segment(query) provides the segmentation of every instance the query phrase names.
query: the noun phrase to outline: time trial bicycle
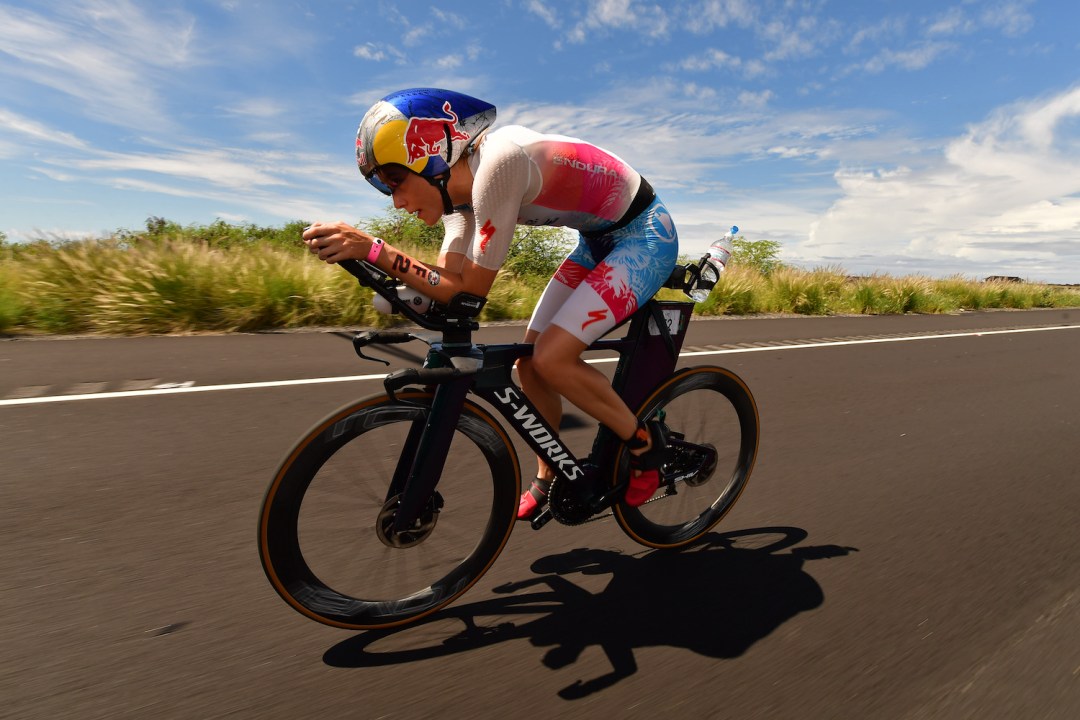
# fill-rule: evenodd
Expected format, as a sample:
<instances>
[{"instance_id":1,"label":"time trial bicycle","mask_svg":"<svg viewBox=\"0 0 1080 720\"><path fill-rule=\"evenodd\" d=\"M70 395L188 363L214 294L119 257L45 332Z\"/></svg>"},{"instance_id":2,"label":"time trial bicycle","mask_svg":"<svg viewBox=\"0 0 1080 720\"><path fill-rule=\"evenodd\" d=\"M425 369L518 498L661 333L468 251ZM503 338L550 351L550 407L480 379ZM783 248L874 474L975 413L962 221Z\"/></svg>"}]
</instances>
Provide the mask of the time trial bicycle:
<instances>
[{"instance_id":1,"label":"time trial bicycle","mask_svg":"<svg viewBox=\"0 0 1080 720\"><path fill-rule=\"evenodd\" d=\"M475 344L472 339L485 299L460 292L449 304L434 303L423 313L398 296L396 279L364 261L344 261L341 265L413 323L437 334L433 339L405 331L366 331L353 337L354 352L365 360L364 348L422 340L430 346L422 367L403 368L386 375L383 392L348 404L315 425L287 454L266 491L259 518L258 541L262 565L271 585L291 607L314 621L349 630L383 629L414 622L444 607L466 592L494 564L515 525L522 473L511 432L545 460L555 473L546 508L530 521L536 530L552 519L573 526L610 513L629 538L650 548L678 548L693 544L717 524L733 506L748 482L758 450L759 414L749 387L733 372L717 366L676 367L694 303L650 298L623 324L623 337L604 336L587 350L617 355L612 385L642 420L660 420L669 438L659 489L649 502L634 508L622 502L629 476L629 451L618 437L599 423L589 454L580 460L547 422L511 378L516 360L531 355L532 344ZM707 290L716 279L705 259L678 267L664 287Z\"/></svg>"}]
</instances>

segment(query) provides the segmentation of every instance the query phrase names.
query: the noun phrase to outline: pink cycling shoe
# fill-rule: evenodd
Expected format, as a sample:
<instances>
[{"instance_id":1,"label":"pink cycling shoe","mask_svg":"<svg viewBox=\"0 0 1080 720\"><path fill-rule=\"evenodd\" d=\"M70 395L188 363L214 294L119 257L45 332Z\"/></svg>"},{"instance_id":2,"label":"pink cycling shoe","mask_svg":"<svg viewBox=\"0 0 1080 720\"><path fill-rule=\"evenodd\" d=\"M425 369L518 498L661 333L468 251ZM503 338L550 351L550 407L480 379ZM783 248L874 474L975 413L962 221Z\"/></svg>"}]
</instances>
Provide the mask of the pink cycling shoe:
<instances>
[{"instance_id":1,"label":"pink cycling shoe","mask_svg":"<svg viewBox=\"0 0 1080 720\"><path fill-rule=\"evenodd\" d=\"M521 495L517 516L517 520L531 520L536 513L546 504L548 491L552 482L537 478L533 480L529 489Z\"/></svg>"},{"instance_id":2,"label":"pink cycling shoe","mask_svg":"<svg viewBox=\"0 0 1080 720\"><path fill-rule=\"evenodd\" d=\"M656 421L643 422L639 420L638 428L630 439L626 441L627 447L632 450L649 447L645 452L636 455L631 453L630 457L631 475L623 501L630 507L637 507L648 501L658 489L660 482L660 470L667 460L668 455L667 438L662 425Z\"/></svg>"}]
</instances>

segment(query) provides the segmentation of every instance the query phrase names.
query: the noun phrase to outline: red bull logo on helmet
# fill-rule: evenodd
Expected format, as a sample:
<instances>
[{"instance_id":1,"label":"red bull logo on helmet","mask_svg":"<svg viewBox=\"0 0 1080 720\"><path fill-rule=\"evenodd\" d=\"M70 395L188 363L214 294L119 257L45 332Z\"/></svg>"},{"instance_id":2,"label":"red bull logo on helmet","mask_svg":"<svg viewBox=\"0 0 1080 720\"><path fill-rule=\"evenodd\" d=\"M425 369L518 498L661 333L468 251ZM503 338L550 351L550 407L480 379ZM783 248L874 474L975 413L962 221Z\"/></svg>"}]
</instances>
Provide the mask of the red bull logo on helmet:
<instances>
[{"instance_id":1,"label":"red bull logo on helmet","mask_svg":"<svg viewBox=\"0 0 1080 720\"><path fill-rule=\"evenodd\" d=\"M362 168L367 165L367 158L362 139L358 134L356 141L356 156L358 165Z\"/></svg>"},{"instance_id":2,"label":"red bull logo on helmet","mask_svg":"<svg viewBox=\"0 0 1080 720\"><path fill-rule=\"evenodd\" d=\"M456 128L460 118L453 110L450 102L446 101L441 108L447 117L437 118L410 118L404 137L407 161L410 165L420 159L441 154L448 142L466 141L472 138L469 134Z\"/></svg>"}]
</instances>

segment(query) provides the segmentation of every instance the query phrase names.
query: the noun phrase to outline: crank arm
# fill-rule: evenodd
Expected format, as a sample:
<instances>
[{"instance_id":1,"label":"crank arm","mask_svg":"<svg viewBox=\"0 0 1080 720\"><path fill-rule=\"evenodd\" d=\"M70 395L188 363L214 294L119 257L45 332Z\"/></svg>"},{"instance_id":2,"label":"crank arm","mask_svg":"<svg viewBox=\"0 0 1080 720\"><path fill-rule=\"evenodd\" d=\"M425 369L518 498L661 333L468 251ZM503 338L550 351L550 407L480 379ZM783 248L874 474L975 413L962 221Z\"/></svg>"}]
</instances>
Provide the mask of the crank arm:
<instances>
[{"instance_id":1,"label":"crank arm","mask_svg":"<svg viewBox=\"0 0 1080 720\"><path fill-rule=\"evenodd\" d=\"M539 530L545 526L549 522L553 519L553 514L549 508L545 508L542 512L532 519L530 524L533 530Z\"/></svg>"}]
</instances>

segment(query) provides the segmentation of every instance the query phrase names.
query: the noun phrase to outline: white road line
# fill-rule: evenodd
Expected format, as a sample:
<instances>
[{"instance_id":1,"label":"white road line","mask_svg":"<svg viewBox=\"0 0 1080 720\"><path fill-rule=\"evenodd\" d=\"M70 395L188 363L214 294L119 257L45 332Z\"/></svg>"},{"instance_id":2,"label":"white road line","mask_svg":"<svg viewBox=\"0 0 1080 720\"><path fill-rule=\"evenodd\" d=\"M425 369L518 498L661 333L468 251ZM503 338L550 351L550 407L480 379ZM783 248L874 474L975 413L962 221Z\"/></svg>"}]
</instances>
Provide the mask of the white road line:
<instances>
[{"instance_id":1,"label":"white road line","mask_svg":"<svg viewBox=\"0 0 1080 720\"><path fill-rule=\"evenodd\" d=\"M378 380L385 378L385 373L377 374L216 385L179 387L126 391L9 399L0 401L0 407L65 402L208 392L272 388L307 385ZM1079 329L1080 325L1053 326L949 333L805 343L682 352L679 356L683 358L745 353L782 351L806 349L958 338ZM617 363L617 356L586 360L591 364Z\"/></svg>"},{"instance_id":2,"label":"white road line","mask_svg":"<svg viewBox=\"0 0 1080 720\"><path fill-rule=\"evenodd\" d=\"M1002 330L986 330L978 331L881 338L870 338L814 343L805 343L793 345L780 345L764 347L737 348L714 351L682 352L679 357L690 357L720 354L730 354L754 352L845 346L954 338L973 337L1073 329L1080 329L1080 325L1065 325L1028 328L1018 328Z\"/></svg>"},{"instance_id":3,"label":"white road line","mask_svg":"<svg viewBox=\"0 0 1080 720\"><path fill-rule=\"evenodd\" d=\"M174 387L145 390L94 393L81 395L69 395L0 400L0 406L24 405L85 400L93 400L209 392L235 390L270 388L342 382L352 382L368 380L382 380L386 373L367 375L333 377L218 385Z\"/></svg>"}]
</instances>

